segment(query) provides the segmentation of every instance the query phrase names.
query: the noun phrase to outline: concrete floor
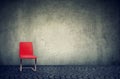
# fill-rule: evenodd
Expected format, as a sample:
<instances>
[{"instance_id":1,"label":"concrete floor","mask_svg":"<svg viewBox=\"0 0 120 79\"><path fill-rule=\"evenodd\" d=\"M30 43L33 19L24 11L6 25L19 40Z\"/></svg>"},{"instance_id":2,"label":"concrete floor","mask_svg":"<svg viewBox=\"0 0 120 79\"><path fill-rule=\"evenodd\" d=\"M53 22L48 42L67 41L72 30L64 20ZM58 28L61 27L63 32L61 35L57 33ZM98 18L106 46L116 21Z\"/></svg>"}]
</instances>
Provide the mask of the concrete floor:
<instances>
[{"instance_id":1,"label":"concrete floor","mask_svg":"<svg viewBox=\"0 0 120 79\"><path fill-rule=\"evenodd\" d=\"M19 66L0 66L0 79L120 79L120 66L88 66L72 65L52 65L54 66L50 65L40 65L38 66L37 67L37 71L35 72L30 69L32 68L24 68L22 72L19 71Z\"/></svg>"}]
</instances>

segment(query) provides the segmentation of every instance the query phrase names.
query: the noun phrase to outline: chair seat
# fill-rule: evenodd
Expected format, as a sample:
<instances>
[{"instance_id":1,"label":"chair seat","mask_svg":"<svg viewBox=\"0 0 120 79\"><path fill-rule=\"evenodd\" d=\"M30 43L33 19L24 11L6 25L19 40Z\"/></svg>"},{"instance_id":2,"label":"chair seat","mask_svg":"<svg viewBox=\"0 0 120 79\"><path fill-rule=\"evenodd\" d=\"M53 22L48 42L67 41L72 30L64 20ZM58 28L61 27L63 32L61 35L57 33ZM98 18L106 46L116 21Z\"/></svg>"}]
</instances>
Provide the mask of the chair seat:
<instances>
[{"instance_id":1,"label":"chair seat","mask_svg":"<svg viewBox=\"0 0 120 79\"><path fill-rule=\"evenodd\" d=\"M21 55L20 58L27 59L36 59L37 57L33 55Z\"/></svg>"}]
</instances>

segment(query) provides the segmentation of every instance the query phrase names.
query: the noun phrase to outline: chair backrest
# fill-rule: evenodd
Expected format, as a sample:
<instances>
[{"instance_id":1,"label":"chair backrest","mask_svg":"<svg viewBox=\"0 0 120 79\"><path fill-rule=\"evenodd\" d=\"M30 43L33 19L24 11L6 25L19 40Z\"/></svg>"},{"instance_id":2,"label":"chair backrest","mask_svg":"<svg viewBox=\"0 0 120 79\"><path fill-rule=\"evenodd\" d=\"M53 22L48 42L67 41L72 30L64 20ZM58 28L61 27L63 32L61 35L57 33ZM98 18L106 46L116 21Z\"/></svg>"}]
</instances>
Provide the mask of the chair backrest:
<instances>
[{"instance_id":1,"label":"chair backrest","mask_svg":"<svg viewBox=\"0 0 120 79\"><path fill-rule=\"evenodd\" d=\"M33 55L33 49L32 42L20 42L19 47L19 56L20 56L23 55L21 56L26 55Z\"/></svg>"}]
</instances>

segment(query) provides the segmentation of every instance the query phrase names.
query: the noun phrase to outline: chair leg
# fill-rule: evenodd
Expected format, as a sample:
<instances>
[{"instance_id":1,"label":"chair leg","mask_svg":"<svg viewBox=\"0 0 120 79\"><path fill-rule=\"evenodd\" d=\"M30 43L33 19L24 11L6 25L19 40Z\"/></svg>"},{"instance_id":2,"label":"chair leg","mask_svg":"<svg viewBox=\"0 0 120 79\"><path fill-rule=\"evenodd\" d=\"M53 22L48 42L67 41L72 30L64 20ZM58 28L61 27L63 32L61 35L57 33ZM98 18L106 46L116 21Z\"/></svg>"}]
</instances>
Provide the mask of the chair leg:
<instances>
[{"instance_id":1,"label":"chair leg","mask_svg":"<svg viewBox=\"0 0 120 79\"><path fill-rule=\"evenodd\" d=\"M22 71L22 59L20 59L20 71Z\"/></svg>"},{"instance_id":2,"label":"chair leg","mask_svg":"<svg viewBox=\"0 0 120 79\"><path fill-rule=\"evenodd\" d=\"M35 70L36 72L36 67L37 59L35 59L34 71Z\"/></svg>"}]
</instances>

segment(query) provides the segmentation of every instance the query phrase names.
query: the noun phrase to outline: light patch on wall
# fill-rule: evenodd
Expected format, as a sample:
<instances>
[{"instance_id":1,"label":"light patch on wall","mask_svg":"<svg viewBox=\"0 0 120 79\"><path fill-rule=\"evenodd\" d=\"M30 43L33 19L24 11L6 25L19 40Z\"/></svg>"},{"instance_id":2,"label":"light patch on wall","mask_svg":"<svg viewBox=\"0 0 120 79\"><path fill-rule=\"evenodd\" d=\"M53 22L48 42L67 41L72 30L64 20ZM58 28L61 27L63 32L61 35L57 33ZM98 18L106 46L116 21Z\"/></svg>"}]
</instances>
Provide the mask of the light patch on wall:
<instances>
[{"instance_id":1,"label":"light patch on wall","mask_svg":"<svg viewBox=\"0 0 120 79\"><path fill-rule=\"evenodd\" d=\"M45 52L44 56L47 56L43 58L45 59L43 60L47 60L49 63L49 60L55 62L55 63L59 63L59 64L61 63L55 60L63 61L67 61L70 60L73 52L74 52L75 40L74 40L76 35L72 34L70 31L70 27L64 24L60 24L57 22L50 22L52 23L48 25L50 26L46 26L42 27L41 33L40 36L40 38L43 40L39 43L37 44L39 44L38 47L42 47L42 50L45 50L44 54ZM36 41L39 42L39 41L40 40ZM36 34L38 34L37 32Z\"/></svg>"},{"instance_id":2,"label":"light patch on wall","mask_svg":"<svg viewBox=\"0 0 120 79\"><path fill-rule=\"evenodd\" d=\"M28 21L26 23L26 19L20 18L23 17L20 15L19 21L18 23L20 27L16 30L18 30L18 37L20 41L33 41L33 42L35 46L34 48L36 49L35 52L37 52L38 60L39 60L38 63L41 64L70 64L84 63L84 64L89 62L90 59L92 63L97 60L97 47L95 43L92 38L90 38L85 34L88 33L84 31L84 25L85 27L88 26L84 24L83 20L80 21L80 23L72 21L74 20L77 21L74 16L69 17L71 13L64 19L64 17L63 16L60 20L53 17L61 15L57 13L58 14L53 15L52 14L53 18L48 20L48 18L51 16L46 17L47 15L47 14L44 16L37 14L39 16L35 17L33 16L35 15L30 16L32 17L32 21L31 23ZM73 19L69 19L72 17L73 17ZM63 13L67 13L65 12L63 11ZM84 18L85 19L83 16L82 19ZM30 24L28 24L29 22ZM92 43L92 47L91 45ZM28 17L27 19L28 20ZM65 21L62 21L63 20ZM31 26L28 26L29 25ZM77 60L77 63L76 62Z\"/></svg>"}]
</instances>

